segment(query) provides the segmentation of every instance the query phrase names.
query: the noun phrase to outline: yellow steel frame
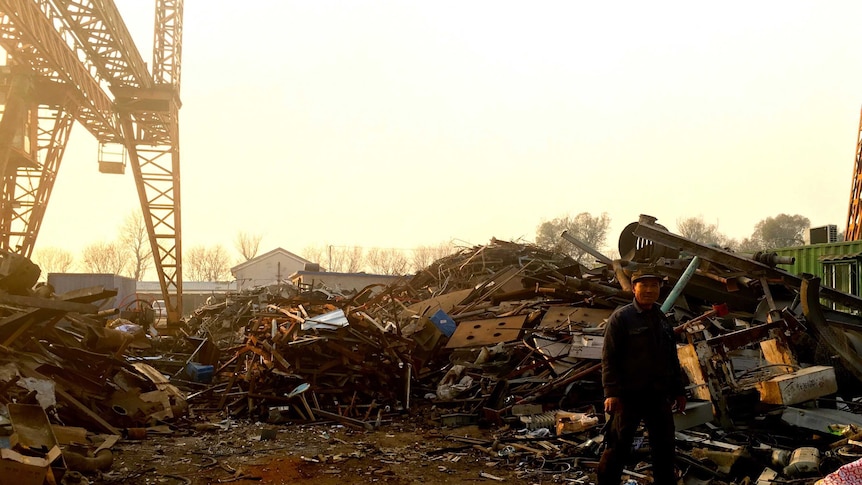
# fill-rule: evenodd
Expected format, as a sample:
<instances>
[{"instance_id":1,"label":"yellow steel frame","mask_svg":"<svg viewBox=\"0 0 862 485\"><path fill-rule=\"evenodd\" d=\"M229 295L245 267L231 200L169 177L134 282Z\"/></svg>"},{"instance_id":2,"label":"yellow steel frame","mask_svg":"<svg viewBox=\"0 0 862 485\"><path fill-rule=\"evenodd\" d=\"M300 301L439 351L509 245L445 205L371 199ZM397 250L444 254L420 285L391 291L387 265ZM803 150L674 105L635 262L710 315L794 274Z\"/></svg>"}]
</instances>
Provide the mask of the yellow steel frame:
<instances>
[{"instance_id":1,"label":"yellow steel frame","mask_svg":"<svg viewBox=\"0 0 862 485\"><path fill-rule=\"evenodd\" d=\"M851 193L848 214L847 223L845 231L845 241L854 241L862 239L862 112L860 112L860 121L857 139L854 169L852 179Z\"/></svg>"},{"instance_id":2,"label":"yellow steel frame","mask_svg":"<svg viewBox=\"0 0 862 485\"><path fill-rule=\"evenodd\" d=\"M156 269L167 308L169 324L178 322L182 309L182 263L178 116L179 108L183 0L156 0L155 36L152 75L148 71L113 0L0 0L0 47L6 51L9 65L34 77L36 87L25 96L18 96L10 87L5 100L4 119L10 107L17 107L15 124L25 120L39 132L23 161L18 157L5 169L14 136L3 132L3 123L0 119L0 176L4 177L4 191L0 213L0 247L30 256L68 139L71 120L79 121L101 144L120 144L128 151L140 202L149 234Z\"/></svg>"}]
</instances>

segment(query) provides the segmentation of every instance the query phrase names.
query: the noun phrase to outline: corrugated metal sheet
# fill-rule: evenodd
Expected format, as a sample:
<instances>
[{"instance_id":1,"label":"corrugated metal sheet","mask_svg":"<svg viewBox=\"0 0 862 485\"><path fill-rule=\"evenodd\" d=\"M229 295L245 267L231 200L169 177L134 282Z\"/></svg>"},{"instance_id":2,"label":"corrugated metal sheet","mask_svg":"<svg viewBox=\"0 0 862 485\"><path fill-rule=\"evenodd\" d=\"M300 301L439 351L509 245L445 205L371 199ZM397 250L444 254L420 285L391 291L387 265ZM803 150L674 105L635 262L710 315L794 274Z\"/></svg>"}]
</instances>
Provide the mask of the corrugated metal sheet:
<instances>
[{"instance_id":1,"label":"corrugated metal sheet","mask_svg":"<svg viewBox=\"0 0 862 485\"><path fill-rule=\"evenodd\" d=\"M778 249L773 251L782 256L793 256L796 262L792 265L779 265L780 268L793 274L809 273L819 277L823 277L823 261L830 259L835 260L851 258L862 253L862 241L851 241L847 242L826 243Z\"/></svg>"}]
</instances>

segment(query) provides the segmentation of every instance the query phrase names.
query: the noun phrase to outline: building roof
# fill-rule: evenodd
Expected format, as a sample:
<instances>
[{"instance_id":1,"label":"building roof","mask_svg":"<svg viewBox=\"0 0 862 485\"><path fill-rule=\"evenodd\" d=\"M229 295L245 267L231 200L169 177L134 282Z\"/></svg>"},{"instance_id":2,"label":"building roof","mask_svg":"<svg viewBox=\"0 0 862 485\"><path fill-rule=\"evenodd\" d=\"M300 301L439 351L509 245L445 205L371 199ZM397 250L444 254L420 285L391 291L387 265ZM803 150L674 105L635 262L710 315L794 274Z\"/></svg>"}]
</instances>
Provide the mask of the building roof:
<instances>
[{"instance_id":1,"label":"building roof","mask_svg":"<svg viewBox=\"0 0 862 485\"><path fill-rule=\"evenodd\" d=\"M402 276L396 275L388 275L359 272L339 272L317 271L300 270L290 275L289 278L293 278L299 276L312 275L329 276L366 277L380 279L397 279L402 278Z\"/></svg>"},{"instance_id":2,"label":"building roof","mask_svg":"<svg viewBox=\"0 0 862 485\"><path fill-rule=\"evenodd\" d=\"M231 273L234 274L235 272L262 260L277 254L281 254L302 263L314 264L312 262L295 254L280 247L278 247L268 252L253 258L230 268Z\"/></svg>"},{"instance_id":3,"label":"building roof","mask_svg":"<svg viewBox=\"0 0 862 485\"><path fill-rule=\"evenodd\" d=\"M183 281L183 293L198 293L221 292L232 291L236 290L236 286L235 282L215 282ZM136 284L136 291L140 293L157 293L161 291L159 281L138 281Z\"/></svg>"},{"instance_id":4,"label":"building roof","mask_svg":"<svg viewBox=\"0 0 862 485\"><path fill-rule=\"evenodd\" d=\"M840 261L849 260L854 260L862 258L862 252L856 252L854 253L845 254L823 255L819 256L818 260L822 262Z\"/></svg>"}]
</instances>

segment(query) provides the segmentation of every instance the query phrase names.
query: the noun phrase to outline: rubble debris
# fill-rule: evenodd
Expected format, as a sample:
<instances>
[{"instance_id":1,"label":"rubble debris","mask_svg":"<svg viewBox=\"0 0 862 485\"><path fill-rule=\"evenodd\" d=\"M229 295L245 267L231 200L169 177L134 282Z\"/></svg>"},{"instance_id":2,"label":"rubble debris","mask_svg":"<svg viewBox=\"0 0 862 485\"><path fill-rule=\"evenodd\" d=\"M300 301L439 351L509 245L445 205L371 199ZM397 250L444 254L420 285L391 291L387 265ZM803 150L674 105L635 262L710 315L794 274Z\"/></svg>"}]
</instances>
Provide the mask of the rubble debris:
<instances>
[{"instance_id":1,"label":"rubble debris","mask_svg":"<svg viewBox=\"0 0 862 485\"><path fill-rule=\"evenodd\" d=\"M206 416L255 420L272 425L320 425L332 423L363 433L375 433L400 416L423 413L441 429L478 424L496 435L495 440L459 440L465 448L440 453L473 452L504 466L521 467L522 477L562 475L582 484L588 481L602 447L600 362L604 322L614 310L632 300L630 274L647 265L667 280L661 300L677 331L679 356L688 380L691 406L676 418L680 469L690 483L793 480L826 477L862 455L858 396L862 390L862 299L823 286L813 275L792 275L777 267L788 262L772 253L740 254L701 244L671 233L646 215L620 235L620 259L608 258L566 233L560 237L596 258L595 267L585 267L567 256L531 245L492 239L488 245L465 248L387 286L376 285L349 295L323 288L302 289L286 284L249 289L211 300L192 315L178 334L160 335L145 323L122 318L96 304L110 293L98 287L61 295L17 289L0 295L0 404L39 404L54 421L132 439L146 439L153 427ZM633 464L627 475L636 480L648 480L651 470ZM637 457L649 447L646 435L638 441ZM484 479L497 480L497 473L485 473Z\"/></svg>"}]
</instances>

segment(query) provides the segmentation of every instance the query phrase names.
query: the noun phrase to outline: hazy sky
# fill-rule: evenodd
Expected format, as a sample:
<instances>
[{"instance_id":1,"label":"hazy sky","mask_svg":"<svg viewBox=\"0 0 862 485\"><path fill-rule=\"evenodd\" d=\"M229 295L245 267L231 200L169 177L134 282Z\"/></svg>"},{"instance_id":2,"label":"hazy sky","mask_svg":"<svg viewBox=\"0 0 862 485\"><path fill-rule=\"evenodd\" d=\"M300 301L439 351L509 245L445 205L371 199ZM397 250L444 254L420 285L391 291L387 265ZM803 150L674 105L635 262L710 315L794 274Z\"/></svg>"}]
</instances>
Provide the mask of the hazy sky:
<instances>
[{"instance_id":1,"label":"hazy sky","mask_svg":"<svg viewBox=\"0 0 862 485\"><path fill-rule=\"evenodd\" d=\"M749 236L758 221L781 213L806 215L813 224L845 227L862 97L862 59L858 32L862 1L597 2L575 1L385 1L185 0L180 121L183 247L221 243L231 250L238 230L263 234L261 253L278 246L299 253L309 245L409 248L454 240L460 244L486 244L491 238L533 240L540 222L569 214L606 212L612 220L608 243L615 247L621 229L644 213L673 230L678 219L699 216L735 239ZM78 124L59 173L37 246L63 246L77 252L90 242L114 239L124 215L139 209L131 169L123 176L98 173L96 141ZM116 0L146 60L151 60L153 1Z\"/></svg>"}]
</instances>

